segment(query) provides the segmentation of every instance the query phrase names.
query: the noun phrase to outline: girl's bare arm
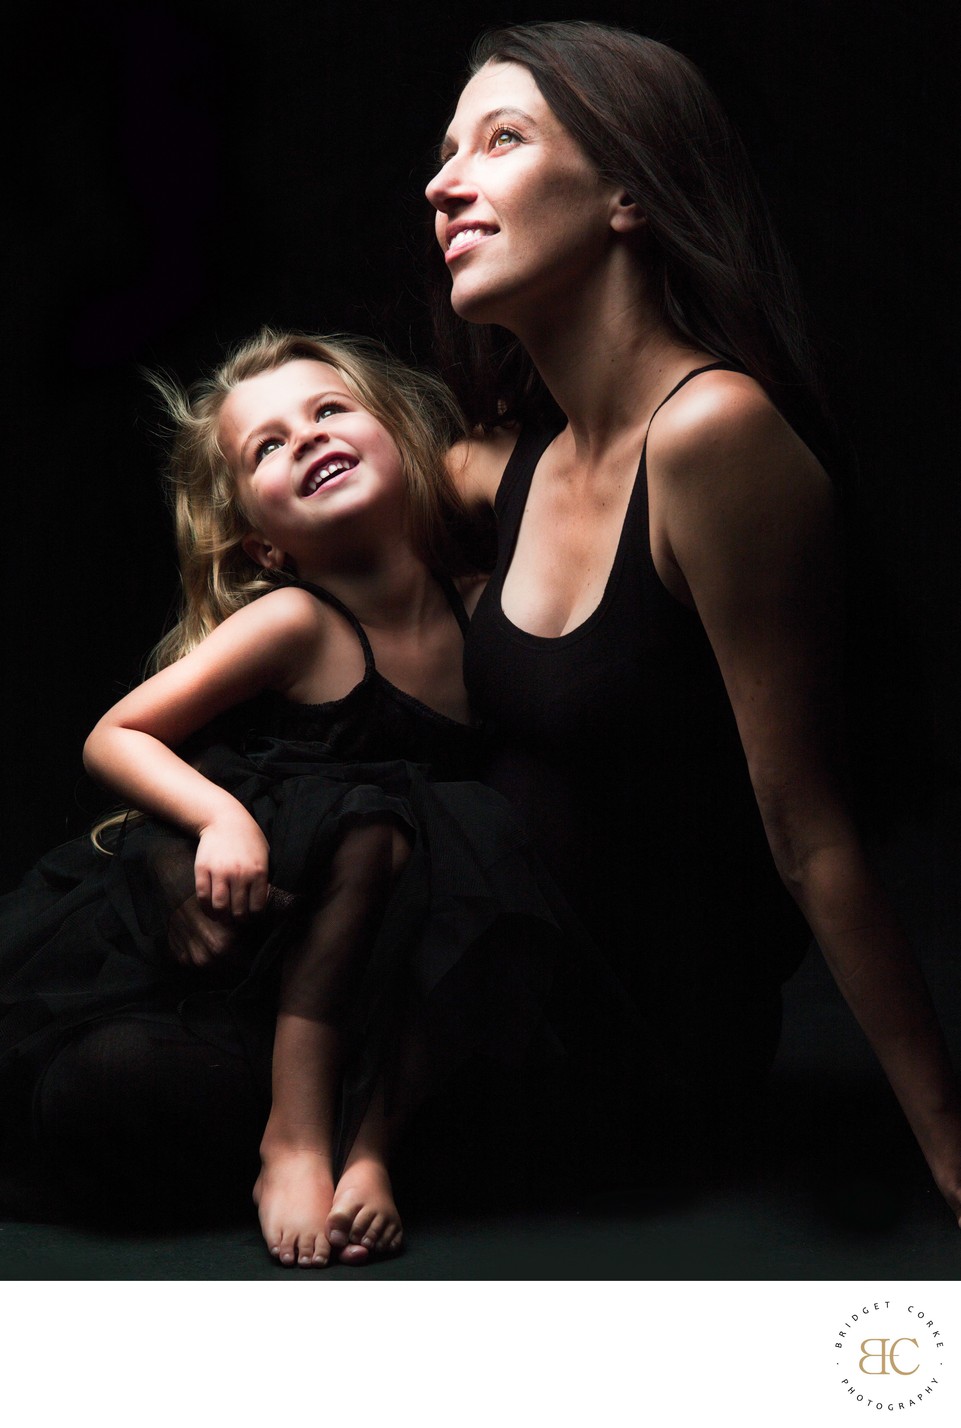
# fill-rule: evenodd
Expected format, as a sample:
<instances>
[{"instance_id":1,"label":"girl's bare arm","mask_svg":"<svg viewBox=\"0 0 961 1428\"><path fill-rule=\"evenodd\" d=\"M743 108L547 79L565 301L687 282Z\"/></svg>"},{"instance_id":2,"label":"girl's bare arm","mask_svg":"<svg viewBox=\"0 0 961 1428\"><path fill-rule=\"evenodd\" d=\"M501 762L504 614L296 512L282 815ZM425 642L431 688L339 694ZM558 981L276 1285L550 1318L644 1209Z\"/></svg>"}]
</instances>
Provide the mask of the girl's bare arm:
<instances>
[{"instance_id":1,"label":"girl's bare arm","mask_svg":"<svg viewBox=\"0 0 961 1428\"><path fill-rule=\"evenodd\" d=\"M320 633L316 601L298 589L273 592L232 615L194 651L141 684L105 714L89 736L83 752L87 770L137 808L178 826L199 840L195 871L197 896L203 908L242 917L262 910L267 898L268 845L254 819L232 795L202 775L175 752L185 739L219 714L267 688L285 689L295 680L309 658L317 658Z\"/></svg>"}]
</instances>

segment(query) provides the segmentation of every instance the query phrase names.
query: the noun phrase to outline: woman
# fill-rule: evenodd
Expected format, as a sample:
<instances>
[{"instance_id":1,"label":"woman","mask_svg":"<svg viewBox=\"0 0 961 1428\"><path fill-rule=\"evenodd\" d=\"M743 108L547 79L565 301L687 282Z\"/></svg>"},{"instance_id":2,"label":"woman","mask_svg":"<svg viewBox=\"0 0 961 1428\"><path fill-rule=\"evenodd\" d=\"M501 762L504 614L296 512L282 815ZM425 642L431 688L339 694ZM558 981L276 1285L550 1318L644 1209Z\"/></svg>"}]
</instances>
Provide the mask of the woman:
<instances>
[{"instance_id":1,"label":"woman","mask_svg":"<svg viewBox=\"0 0 961 1428\"><path fill-rule=\"evenodd\" d=\"M851 813L839 743L839 581L836 494L820 460L829 446L799 327L794 287L736 139L695 67L662 44L594 24L545 23L493 32L480 40L428 189L450 291L439 311L440 346L478 435L453 460L464 496L497 510L499 561L474 617L465 655L469 692L489 731L488 779L523 808L553 871L648 1017L657 1066L648 1092L694 1160L708 1153L704 1132L756 1085L776 1046L780 984L803 947L783 894L791 893L882 1064L952 1214L961 1217L961 1108L937 1022L904 937L865 857Z\"/></svg>"}]
</instances>

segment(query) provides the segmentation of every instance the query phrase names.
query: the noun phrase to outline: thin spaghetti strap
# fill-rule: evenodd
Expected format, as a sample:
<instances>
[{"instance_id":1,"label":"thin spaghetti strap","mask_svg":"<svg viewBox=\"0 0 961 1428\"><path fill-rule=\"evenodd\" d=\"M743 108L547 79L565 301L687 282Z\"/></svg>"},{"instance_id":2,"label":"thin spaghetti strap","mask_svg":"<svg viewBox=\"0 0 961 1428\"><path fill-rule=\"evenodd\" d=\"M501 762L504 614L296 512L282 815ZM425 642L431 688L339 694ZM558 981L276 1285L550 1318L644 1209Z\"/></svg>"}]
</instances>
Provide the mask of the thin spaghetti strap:
<instances>
[{"instance_id":1,"label":"thin spaghetti strap","mask_svg":"<svg viewBox=\"0 0 961 1428\"><path fill-rule=\"evenodd\" d=\"M641 460L646 464L646 449L648 436L653 419L665 404L671 400L676 393L695 377L709 371L723 370L739 372L743 373L744 369L736 364L725 360L718 360L693 370L686 374L669 392L655 408L649 420L642 448Z\"/></svg>"},{"instance_id":2,"label":"thin spaghetti strap","mask_svg":"<svg viewBox=\"0 0 961 1428\"><path fill-rule=\"evenodd\" d=\"M367 635L360 622L350 609L328 590L295 576L285 576L280 583L305 590L324 603L328 604L344 617L356 634L361 645L365 662L365 671L370 674L375 668L373 652Z\"/></svg>"},{"instance_id":3,"label":"thin spaghetti strap","mask_svg":"<svg viewBox=\"0 0 961 1428\"><path fill-rule=\"evenodd\" d=\"M442 571L434 571L435 577L446 596L451 609L465 638L469 629L470 621L459 590L450 575Z\"/></svg>"}]
</instances>

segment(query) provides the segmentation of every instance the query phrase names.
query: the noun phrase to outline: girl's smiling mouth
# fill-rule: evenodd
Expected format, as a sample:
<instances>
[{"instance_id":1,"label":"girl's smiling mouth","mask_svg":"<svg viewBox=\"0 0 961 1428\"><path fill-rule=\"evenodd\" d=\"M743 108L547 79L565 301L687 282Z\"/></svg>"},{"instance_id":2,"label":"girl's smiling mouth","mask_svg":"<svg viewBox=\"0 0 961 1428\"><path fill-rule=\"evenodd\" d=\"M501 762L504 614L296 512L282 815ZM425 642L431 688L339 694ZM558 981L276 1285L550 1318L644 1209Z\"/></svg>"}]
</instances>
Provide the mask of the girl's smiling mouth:
<instances>
[{"instance_id":1,"label":"girl's smiling mouth","mask_svg":"<svg viewBox=\"0 0 961 1428\"><path fill-rule=\"evenodd\" d=\"M307 474L301 489L301 497L309 497L322 487L328 485L339 477L354 469L358 463L358 458L341 454L328 456L314 463Z\"/></svg>"}]
</instances>

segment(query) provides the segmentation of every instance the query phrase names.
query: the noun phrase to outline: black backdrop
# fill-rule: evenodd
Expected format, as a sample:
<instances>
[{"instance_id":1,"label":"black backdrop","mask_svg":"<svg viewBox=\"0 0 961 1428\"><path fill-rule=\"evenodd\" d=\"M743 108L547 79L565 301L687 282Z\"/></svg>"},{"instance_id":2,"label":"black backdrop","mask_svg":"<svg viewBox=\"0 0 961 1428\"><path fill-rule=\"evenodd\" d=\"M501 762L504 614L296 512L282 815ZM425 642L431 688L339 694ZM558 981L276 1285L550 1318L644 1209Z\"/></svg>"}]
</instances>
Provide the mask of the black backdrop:
<instances>
[{"instance_id":1,"label":"black backdrop","mask_svg":"<svg viewBox=\"0 0 961 1428\"><path fill-rule=\"evenodd\" d=\"M6 609L3 882L10 883L46 846L82 829L104 801L80 771L81 740L100 712L132 682L168 618L176 588L168 519L159 493L157 419L139 369L166 366L188 381L261 323L382 335L402 356L430 360L420 278L429 154L453 101L470 38L487 24L532 18L592 18L627 25L678 46L702 66L743 133L810 298L838 411L858 450L855 642L860 706L856 740L880 807L920 800L928 815L955 817L960 754L957 667L957 408L956 318L957 55L948 48L950 6L894 0L662 0L533 8L427 2L384 9L368 0L199 0L105 5L94 2L69 12L36 6L8 32L9 91L19 95L7 126L19 165L7 195L15 258L7 263L4 515Z\"/></svg>"}]
</instances>

